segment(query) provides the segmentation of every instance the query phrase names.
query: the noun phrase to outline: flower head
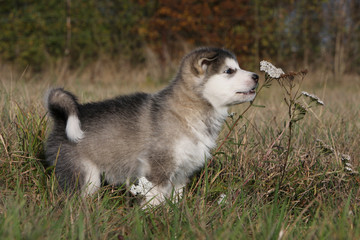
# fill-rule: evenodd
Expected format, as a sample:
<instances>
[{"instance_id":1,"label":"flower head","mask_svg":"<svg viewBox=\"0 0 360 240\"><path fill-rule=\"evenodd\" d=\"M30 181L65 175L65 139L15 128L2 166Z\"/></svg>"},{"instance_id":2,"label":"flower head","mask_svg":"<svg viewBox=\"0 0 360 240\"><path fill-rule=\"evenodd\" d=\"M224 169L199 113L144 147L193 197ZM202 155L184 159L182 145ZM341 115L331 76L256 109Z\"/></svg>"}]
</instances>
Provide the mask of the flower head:
<instances>
[{"instance_id":1,"label":"flower head","mask_svg":"<svg viewBox=\"0 0 360 240\"><path fill-rule=\"evenodd\" d=\"M265 72L272 78L277 79L281 77L281 75L285 74L283 70L281 68L277 68L272 64L271 63L264 60L260 62L260 71L264 71Z\"/></svg>"},{"instance_id":2,"label":"flower head","mask_svg":"<svg viewBox=\"0 0 360 240\"><path fill-rule=\"evenodd\" d=\"M310 98L310 100L315 102L320 105L324 105L324 102L317 97L316 95L307 93L308 92L303 91L302 94L303 95L309 98Z\"/></svg>"},{"instance_id":3,"label":"flower head","mask_svg":"<svg viewBox=\"0 0 360 240\"><path fill-rule=\"evenodd\" d=\"M219 205L226 202L226 198L227 198L226 194L222 193L222 195L221 193L217 202L218 204Z\"/></svg>"},{"instance_id":4,"label":"flower head","mask_svg":"<svg viewBox=\"0 0 360 240\"><path fill-rule=\"evenodd\" d=\"M353 167L351 163L350 164L351 158L349 155L345 154L340 154L341 159L344 165L344 170L347 172L351 173L355 173L355 170L354 172Z\"/></svg>"},{"instance_id":5,"label":"flower head","mask_svg":"<svg viewBox=\"0 0 360 240\"><path fill-rule=\"evenodd\" d=\"M145 177L142 177L138 179L138 183L131 186L130 191L132 194L136 195L141 194L139 195L144 195L153 188L153 187L152 183L148 181Z\"/></svg>"}]
</instances>

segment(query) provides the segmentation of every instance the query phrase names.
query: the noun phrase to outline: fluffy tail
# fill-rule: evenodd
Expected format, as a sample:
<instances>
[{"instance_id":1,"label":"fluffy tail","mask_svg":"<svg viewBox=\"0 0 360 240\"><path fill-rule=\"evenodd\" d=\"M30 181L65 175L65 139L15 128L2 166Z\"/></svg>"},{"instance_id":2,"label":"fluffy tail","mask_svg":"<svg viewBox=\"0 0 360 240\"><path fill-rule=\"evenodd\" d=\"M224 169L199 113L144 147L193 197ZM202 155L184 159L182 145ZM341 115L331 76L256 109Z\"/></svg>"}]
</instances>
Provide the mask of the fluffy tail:
<instances>
[{"instance_id":1,"label":"fluffy tail","mask_svg":"<svg viewBox=\"0 0 360 240\"><path fill-rule=\"evenodd\" d=\"M66 122L66 126L65 131L68 139L73 142L78 142L84 137L84 133L81 129L81 126L79 118L79 113L77 100L75 96L69 92L66 91L61 88L55 88L57 89L52 89L48 91L46 99L46 105L50 114L54 119L56 125L56 121L62 121Z\"/></svg>"}]
</instances>

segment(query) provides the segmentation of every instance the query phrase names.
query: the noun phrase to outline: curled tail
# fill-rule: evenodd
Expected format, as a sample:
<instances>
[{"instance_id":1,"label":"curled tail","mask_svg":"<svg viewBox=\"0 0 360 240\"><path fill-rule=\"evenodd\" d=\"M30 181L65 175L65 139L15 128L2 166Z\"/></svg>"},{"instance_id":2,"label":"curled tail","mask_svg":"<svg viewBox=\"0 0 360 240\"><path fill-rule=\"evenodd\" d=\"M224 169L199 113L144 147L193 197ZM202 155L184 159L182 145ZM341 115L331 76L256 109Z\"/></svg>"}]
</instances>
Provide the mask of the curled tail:
<instances>
[{"instance_id":1,"label":"curled tail","mask_svg":"<svg viewBox=\"0 0 360 240\"><path fill-rule=\"evenodd\" d=\"M57 121L62 121L66 122L66 126L65 131L68 139L73 142L79 142L84 137L84 133L81 129L81 124L79 118L79 113L77 100L75 96L69 92L68 92L61 88L55 88L57 89L52 89L48 91L46 99L46 105L49 112L52 117L55 121L55 125Z\"/></svg>"}]
</instances>

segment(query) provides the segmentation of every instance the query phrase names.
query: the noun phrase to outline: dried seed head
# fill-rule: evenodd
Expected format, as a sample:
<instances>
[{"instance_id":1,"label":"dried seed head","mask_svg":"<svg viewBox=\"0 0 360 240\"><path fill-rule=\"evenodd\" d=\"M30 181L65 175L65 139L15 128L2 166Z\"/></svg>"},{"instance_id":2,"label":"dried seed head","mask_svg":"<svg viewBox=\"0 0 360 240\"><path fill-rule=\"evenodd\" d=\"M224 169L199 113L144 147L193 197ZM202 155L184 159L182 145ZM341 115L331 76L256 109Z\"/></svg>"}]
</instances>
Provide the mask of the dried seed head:
<instances>
[{"instance_id":1,"label":"dried seed head","mask_svg":"<svg viewBox=\"0 0 360 240\"><path fill-rule=\"evenodd\" d=\"M334 153L335 155L335 150L329 145L325 143L320 139L316 139L316 141L319 145L319 147L323 152L328 154L329 153Z\"/></svg>"},{"instance_id":2,"label":"dried seed head","mask_svg":"<svg viewBox=\"0 0 360 240\"><path fill-rule=\"evenodd\" d=\"M308 71L307 69L304 69L299 72L302 73L304 75L305 75L309 72Z\"/></svg>"}]
</instances>

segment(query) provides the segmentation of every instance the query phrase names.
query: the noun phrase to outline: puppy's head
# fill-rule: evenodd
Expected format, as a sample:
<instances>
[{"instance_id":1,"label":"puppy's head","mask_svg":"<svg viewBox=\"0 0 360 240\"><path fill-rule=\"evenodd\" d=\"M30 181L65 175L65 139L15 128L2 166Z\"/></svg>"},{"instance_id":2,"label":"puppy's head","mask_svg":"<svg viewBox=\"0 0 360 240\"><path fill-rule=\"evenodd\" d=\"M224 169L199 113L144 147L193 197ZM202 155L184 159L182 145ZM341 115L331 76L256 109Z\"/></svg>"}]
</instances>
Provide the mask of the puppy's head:
<instances>
[{"instance_id":1,"label":"puppy's head","mask_svg":"<svg viewBox=\"0 0 360 240\"><path fill-rule=\"evenodd\" d=\"M226 50L217 48L201 48L194 51L184 58L183 62L184 68L188 62L188 72L193 77L188 76L183 79L192 79L193 89L211 104L215 108L227 108L228 106L250 101L254 99L256 94L255 90L258 84L258 77L255 73L243 70L240 68L235 56L230 52Z\"/></svg>"}]
</instances>

